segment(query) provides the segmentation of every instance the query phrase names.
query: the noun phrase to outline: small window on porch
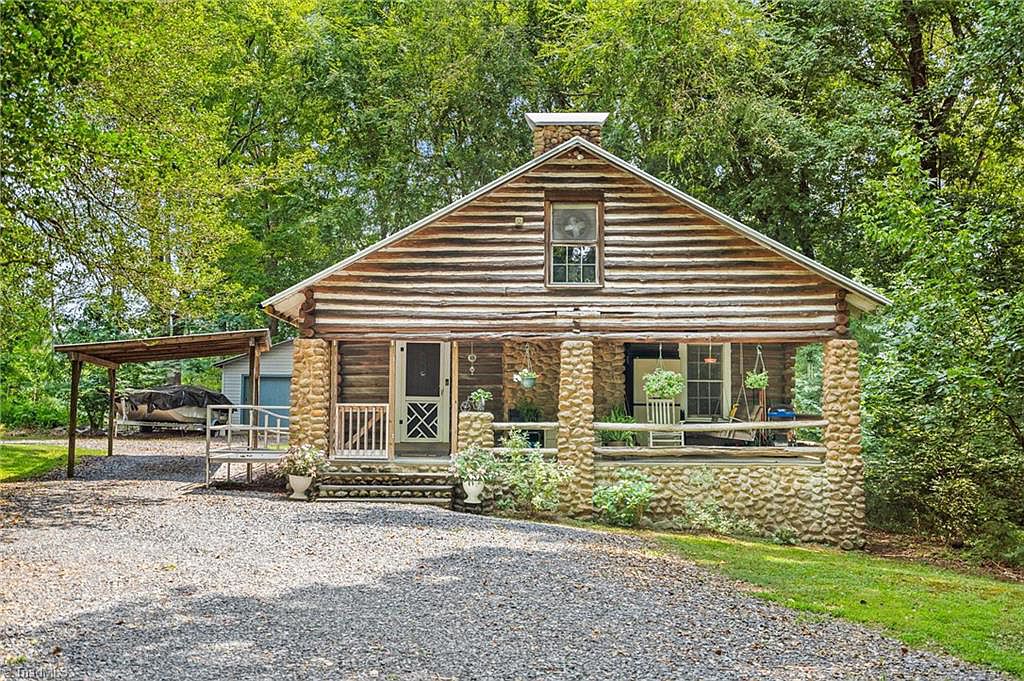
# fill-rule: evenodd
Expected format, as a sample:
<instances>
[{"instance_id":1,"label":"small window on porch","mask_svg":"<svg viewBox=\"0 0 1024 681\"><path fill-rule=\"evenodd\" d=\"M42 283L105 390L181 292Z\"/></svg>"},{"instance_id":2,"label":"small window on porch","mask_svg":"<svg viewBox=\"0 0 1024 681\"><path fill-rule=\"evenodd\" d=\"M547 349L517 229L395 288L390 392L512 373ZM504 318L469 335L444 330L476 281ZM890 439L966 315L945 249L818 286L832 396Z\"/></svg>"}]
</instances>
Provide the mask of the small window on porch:
<instances>
[{"instance_id":1,"label":"small window on porch","mask_svg":"<svg viewBox=\"0 0 1024 681\"><path fill-rule=\"evenodd\" d=\"M548 202L549 248L547 259L547 284L554 286L600 286L603 278L601 258L601 206L599 202L559 202Z\"/></svg>"},{"instance_id":2,"label":"small window on porch","mask_svg":"<svg viewBox=\"0 0 1024 681\"><path fill-rule=\"evenodd\" d=\"M731 383L730 358L731 352L729 344L684 345L686 381L686 407L685 411L687 420L712 420L728 416L731 405Z\"/></svg>"}]
</instances>

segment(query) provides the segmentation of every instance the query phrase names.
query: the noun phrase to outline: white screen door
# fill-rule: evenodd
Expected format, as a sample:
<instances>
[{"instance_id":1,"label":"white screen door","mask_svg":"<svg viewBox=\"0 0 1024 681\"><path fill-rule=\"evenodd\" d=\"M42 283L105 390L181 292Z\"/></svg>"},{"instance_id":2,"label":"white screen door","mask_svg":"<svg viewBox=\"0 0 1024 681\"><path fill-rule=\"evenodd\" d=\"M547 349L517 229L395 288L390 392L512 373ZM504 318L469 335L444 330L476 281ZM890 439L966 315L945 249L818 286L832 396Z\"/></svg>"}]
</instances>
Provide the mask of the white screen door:
<instances>
[{"instance_id":1,"label":"white screen door","mask_svg":"<svg viewBox=\"0 0 1024 681\"><path fill-rule=\"evenodd\" d=\"M449 442L449 422L450 344L435 342L409 342L399 341L397 345L396 379L397 413L397 436L399 442Z\"/></svg>"}]
</instances>

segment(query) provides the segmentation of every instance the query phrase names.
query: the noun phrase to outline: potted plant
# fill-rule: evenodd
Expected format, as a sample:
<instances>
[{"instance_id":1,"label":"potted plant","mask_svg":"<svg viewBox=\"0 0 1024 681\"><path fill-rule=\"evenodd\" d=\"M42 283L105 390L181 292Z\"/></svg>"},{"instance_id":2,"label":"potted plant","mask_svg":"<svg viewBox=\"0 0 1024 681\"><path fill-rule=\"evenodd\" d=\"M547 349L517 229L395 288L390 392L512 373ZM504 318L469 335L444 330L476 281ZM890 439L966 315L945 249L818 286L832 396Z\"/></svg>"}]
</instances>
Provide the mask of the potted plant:
<instances>
[{"instance_id":1,"label":"potted plant","mask_svg":"<svg viewBox=\"0 0 1024 681\"><path fill-rule=\"evenodd\" d=\"M649 398L674 400L683 393L685 386L685 378L679 373L659 367L643 377L643 385L644 391Z\"/></svg>"},{"instance_id":2,"label":"potted plant","mask_svg":"<svg viewBox=\"0 0 1024 681\"><path fill-rule=\"evenodd\" d=\"M477 411L484 411L485 407L486 401L492 398L493 396L491 392L482 388L478 388L470 394L469 399L473 407Z\"/></svg>"},{"instance_id":3,"label":"potted plant","mask_svg":"<svg viewBox=\"0 0 1024 681\"><path fill-rule=\"evenodd\" d=\"M744 382L746 389L763 390L768 387L769 380L768 371L759 372L753 371L748 371L745 376Z\"/></svg>"},{"instance_id":4,"label":"potted plant","mask_svg":"<svg viewBox=\"0 0 1024 681\"><path fill-rule=\"evenodd\" d=\"M514 422L536 422L541 420L542 413L540 408L530 399L523 397L517 402L515 407L510 410L509 419Z\"/></svg>"},{"instance_id":5,"label":"potted plant","mask_svg":"<svg viewBox=\"0 0 1024 681\"><path fill-rule=\"evenodd\" d=\"M289 498L295 500L306 500L308 490L317 474L327 465L326 453L312 445L305 444L289 448L282 462L282 473L288 476L289 484L293 492Z\"/></svg>"},{"instance_id":6,"label":"potted plant","mask_svg":"<svg viewBox=\"0 0 1024 681\"><path fill-rule=\"evenodd\" d=\"M498 479L500 470L500 464L492 451L476 445L471 445L458 452L453 462L453 467L455 474L460 481L465 492L467 504L481 504L480 495L485 489L486 485L492 483Z\"/></svg>"},{"instance_id":7,"label":"potted plant","mask_svg":"<svg viewBox=\"0 0 1024 681\"><path fill-rule=\"evenodd\" d=\"M598 436L603 445L623 447L633 446L636 438L636 433L633 431L609 431L605 430L598 432ZM626 412L624 405L616 405L603 420L610 423L636 423L635 418Z\"/></svg>"},{"instance_id":8,"label":"potted plant","mask_svg":"<svg viewBox=\"0 0 1024 681\"><path fill-rule=\"evenodd\" d=\"M531 369L527 368L523 368L511 376L515 382L520 383L523 387L528 389L534 387L538 375Z\"/></svg>"}]
</instances>

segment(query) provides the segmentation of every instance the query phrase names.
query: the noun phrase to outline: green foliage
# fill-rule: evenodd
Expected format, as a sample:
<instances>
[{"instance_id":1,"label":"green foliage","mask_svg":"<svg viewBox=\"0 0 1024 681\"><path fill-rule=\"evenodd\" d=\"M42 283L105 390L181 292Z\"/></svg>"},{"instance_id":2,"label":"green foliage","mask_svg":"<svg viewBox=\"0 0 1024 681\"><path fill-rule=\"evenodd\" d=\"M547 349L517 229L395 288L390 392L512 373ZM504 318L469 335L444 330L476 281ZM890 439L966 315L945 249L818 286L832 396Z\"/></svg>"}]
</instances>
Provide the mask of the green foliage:
<instances>
[{"instance_id":1,"label":"green foliage","mask_svg":"<svg viewBox=\"0 0 1024 681\"><path fill-rule=\"evenodd\" d=\"M312 445L306 444L290 447L281 462L281 472L283 476L291 475L298 476L315 477L325 469L328 463L326 453Z\"/></svg>"},{"instance_id":2,"label":"green foliage","mask_svg":"<svg viewBox=\"0 0 1024 681\"><path fill-rule=\"evenodd\" d=\"M550 514L557 510L560 488L570 481L574 473L572 469L554 461L549 461L535 448L531 448L525 434L513 428L502 441L502 446L511 449L504 456L501 466L501 475L503 491L498 501L498 509L509 513L531 517Z\"/></svg>"},{"instance_id":3,"label":"green foliage","mask_svg":"<svg viewBox=\"0 0 1024 681\"><path fill-rule=\"evenodd\" d=\"M639 523L654 497L656 489L654 483L638 469L620 468L617 472L618 479L615 483L596 487L593 493L593 504L604 521L613 525L625 527L634 526Z\"/></svg>"},{"instance_id":4,"label":"green foliage","mask_svg":"<svg viewBox=\"0 0 1024 681\"><path fill-rule=\"evenodd\" d=\"M56 468L64 466L67 460L67 444L0 444L0 483L27 479L40 476ZM94 456L105 455L106 451L77 447L76 456Z\"/></svg>"},{"instance_id":5,"label":"green foliage","mask_svg":"<svg viewBox=\"0 0 1024 681\"><path fill-rule=\"evenodd\" d=\"M621 442L627 446L631 446L635 443L636 435L634 431L602 431L596 432L602 444L617 443ZM602 420L609 423L636 423L635 418L627 413L624 405L615 405L610 411Z\"/></svg>"},{"instance_id":6,"label":"green foliage","mask_svg":"<svg viewBox=\"0 0 1024 681\"><path fill-rule=\"evenodd\" d=\"M685 380L682 374L659 367L643 377L643 390L649 398L662 399L672 399L681 395L685 388Z\"/></svg>"},{"instance_id":7,"label":"green foliage","mask_svg":"<svg viewBox=\"0 0 1024 681\"><path fill-rule=\"evenodd\" d=\"M478 388L469 395L469 399L473 404L475 408L482 409L487 400L491 399L493 396L491 392L482 388Z\"/></svg>"},{"instance_id":8,"label":"green foliage","mask_svg":"<svg viewBox=\"0 0 1024 681\"><path fill-rule=\"evenodd\" d=\"M769 381L769 376L767 371L762 372L748 371L744 378L744 384L746 388L755 390L760 389L767 389Z\"/></svg>"},{"instance_id":9,"label":"green foliage","mask_svg":"<svg viewBox=\"0 0 1024 681\"><path fill-rule=\"evenodd\" d=\"M752 537L764 536L765 532L753 522L722 509L718 503L710 500L703 501L689 500L684 505L684 512L677 516L673 517L670 524L675 529L687 531L707 532L729 536Z\"/></svg>"},{"instance_id":10,"label":"green foliage","mask_svg":"<svg viewBox=\"0 0 1024 681\"><path fill-rule=\"evenodd\" d=\"M754 585L751 595L796 609L837 617L881 627L910 646L941 649L969 661L990 665L1017 675L1024 675L1024 651L1019 644L1024 638L1024 588L1022 584L955 572L932 566L819 547L795 547L703 536L664 536L663 547L703 566Z\"/></svg>"},{"instance_id":11,"label":"green foliage","mask_svg":"<svg viewBox=\"0 0 1024 681\"><path fill-rule=\"evenodd\" d=\"M475 445L471 445L457 453L453 463L453 468L459 480L464 481L478 481L488 484L492 484L501 478L501 465L492 451Z\"/></svg>"},{"instance_id":12,"label":"green foliage","mask_svg":"<svg viewBox=\"0 0 1024 681\"><path fill-rule=\"evenodd\" d=\"M542 413L539 407L531 400L524 396L518 400L515 407L520 419L524 422L535 422L540 421L542 417Z\"/></svg>"}]
</instances>

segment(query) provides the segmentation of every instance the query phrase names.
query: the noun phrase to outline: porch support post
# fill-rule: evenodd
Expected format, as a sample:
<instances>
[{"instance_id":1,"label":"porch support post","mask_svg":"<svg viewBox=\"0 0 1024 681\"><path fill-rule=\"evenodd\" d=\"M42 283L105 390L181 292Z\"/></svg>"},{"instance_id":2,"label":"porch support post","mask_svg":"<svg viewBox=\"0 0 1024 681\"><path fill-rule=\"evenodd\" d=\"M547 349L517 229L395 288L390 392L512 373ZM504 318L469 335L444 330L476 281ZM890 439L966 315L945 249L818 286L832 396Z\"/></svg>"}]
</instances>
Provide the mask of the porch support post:
<instances>
[{"instance_id":1,"label":"porch support post","mask_svg":"<svg viewBox=\"0 0 1024 681\"><path fill-rule=\"evenodd\" d=\"M593 344L590 340L564 341L561 346L557 445L559 462L574 468L574 475L563 491L563 505L566 512L574 516L583 517L591 515L594 478L594 391Z\"/></svg>"},{"instance_id":2,"label":"porch support post","mask_svg":"<svg viewBox=\"0 0 1024 681\"><path fill-rule=\"evenodd\" d=\"M862 546L864 542L865 503L861 449L860 386L857 340L833 339L824 343L822 408L823 416L828 422L824 432L824 443L827 449L825 461L828 488L826 537L846 550Z\"/></svg>"},{"instance_id":3,"label":"porch support post","mask_svg":"<svg viewBox=\"0 0 1024 681\"><path fill-rule=\"evenodd\" d=\"M333 455L336 447L337 433L337 407L339 396L340 355L338 341L331 340L329 349L330 353L329 370L330 377L329 382L328 436L328 452Z\"/></svg>"},{"instance_id":4,"label":"porch support post","mask_svg":"<svg viewBox=\"0 0 1024 681\"><path fill-rule=\"evenodd\" d=\"M116 378L116 368L112 367L108 367L108 439L107 456L112 456L113 452L115 421L115 400Z\"/></svg>"},{"instance_id":5,"label":"porch support post","mask_svg":"<svg viewBox=\"0 0 1024 681\"><path fill-rule=\"evenodd\" d=\"M67 478L74 478L75 455L76 451L77 425L77 417L79 397L79 386L83 361L78 359L73 359L71 365L71 385L69 419L68 444Z\"/></svg>"},{"instance_id":6,"label":"porch support post","mask_svg":"<svg viewBox=\"0 0 1024 681\"><path fill-rule=\"evenodd\" d=\"M330 350L327 341L317 338L296 338L293 342L293 369L290 398L289 443L293 446L308 444L326 451L328 446L328 412L330 408Z\"/></svg>"},{"instance_id":7,"label":"porch support post","mask_svg":"<svg viewBox=\"0 0 1024 681\"><path fill-rule=\"evenodd\" d=\"M493 426L494 415L489 412L481 412L474 411L460 413L457 428L457 452L471 445L476 445L482 447L493 447L495 444Z\"/></svg>"}]
</instances>

